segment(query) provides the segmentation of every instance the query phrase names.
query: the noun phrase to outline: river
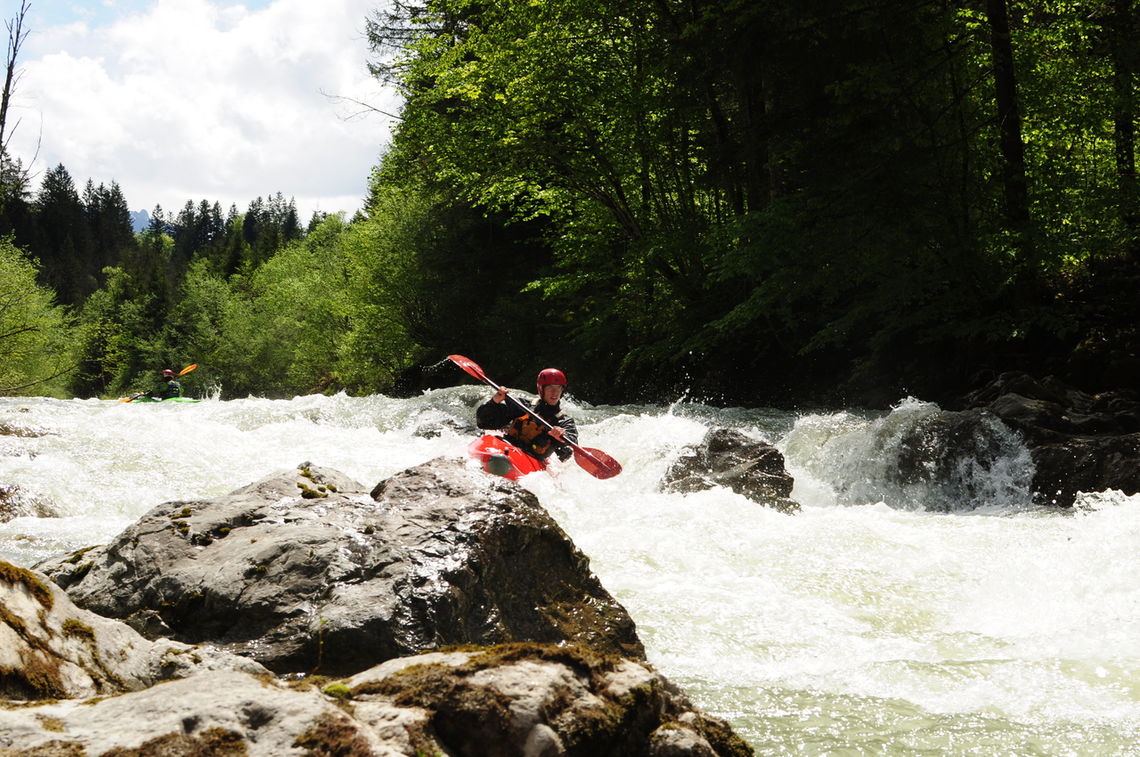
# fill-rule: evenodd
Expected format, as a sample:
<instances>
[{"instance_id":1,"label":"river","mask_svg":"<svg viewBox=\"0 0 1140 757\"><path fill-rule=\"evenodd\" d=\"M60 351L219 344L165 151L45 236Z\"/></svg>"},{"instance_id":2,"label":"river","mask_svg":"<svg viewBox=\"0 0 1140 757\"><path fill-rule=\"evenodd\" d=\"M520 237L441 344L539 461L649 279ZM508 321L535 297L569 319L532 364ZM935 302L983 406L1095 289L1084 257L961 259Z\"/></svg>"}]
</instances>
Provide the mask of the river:
<instances>
[{"instance_id":1,"label":"river","mask_svg":"<svg viewBox=\"0 0 1140 757\"><path fill-rule=\"evenodd\" d=\"M596 480L572 464L522 479L583 551L604 585L631 612L653 665L685 689L701 709L726 718L759 755L1138 755L1140 734L1140 497L1109 493L1084 495L1070 512L1027 507L1028 457L1014 436L998 430L1002 452L994 465L955 460L948 481L896 483L890 475L899 434L939 409L909 398L886 413L722 409L684 401L658 406L592 406L570 398L565 402L579 422L582 444L607 451L625 467L616 479ZM53 554L107 541L154 505L169 500L215 496L304 461L340 470L369 487L401 469L443 455L463 455L475 405L488 394L482 386L457 386L412 398L308 396L286 400L248 399L169 405L32 398L0 398L0 484L12 485L62 514L55 518L21 517L0 525L0 558L25 566ZM786 516L722 489L687 495L658 492L658 484L672 460L718 425L776 444L786 457L802 512Z\"/></svg>"}]
</instances>

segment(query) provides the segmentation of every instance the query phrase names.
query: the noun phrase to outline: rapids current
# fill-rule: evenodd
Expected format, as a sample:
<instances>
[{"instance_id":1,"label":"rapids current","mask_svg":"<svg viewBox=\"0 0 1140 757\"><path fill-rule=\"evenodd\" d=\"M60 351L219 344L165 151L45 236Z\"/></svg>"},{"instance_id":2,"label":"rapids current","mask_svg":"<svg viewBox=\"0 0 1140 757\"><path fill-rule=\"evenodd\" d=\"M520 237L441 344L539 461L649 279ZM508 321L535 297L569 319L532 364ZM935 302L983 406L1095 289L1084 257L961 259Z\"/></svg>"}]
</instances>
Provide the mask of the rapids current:
<instances>
[{"instance_id":1,"label":"rapids current","mask_svg":"<svg viewBox=\"0 0 1140 757\"><path fill-rule=\"evenodd\" d=\"M579 423L582 444L604 450L624 465L622 476L598 481L571 464L522 479L586 554L600 579L634 617L652 663L684 689L704 711L726 718L759 754L838 755L898 754L1140 755L1140 497L1112 492L1084 495L1070 512L1028 506L1029 458L1016 436L999 424L960 448L971 453L908 459L916 443L938 446L929 430L939 408L910 398L885 413L713 408L689 401L659 406L592 406L568 398L565 402ZM403 468L443 455L461 456L472 433L473 408L488 395L481 386L433 390L415 398L308 396L286 400L248 399L172 405L32 398L0 399L0 486L18 486L18 496L53 509L60 517L22 517L0 524L0 558L29 567L44 557L107 541L153 506L165 501L216 496L303 461L340 470L368 487ZM775 444L785 456L802 512L785 516L721 488L694 494L661 493L657 486L672 460L718 425Z\"/></svg>"}]
</instances>

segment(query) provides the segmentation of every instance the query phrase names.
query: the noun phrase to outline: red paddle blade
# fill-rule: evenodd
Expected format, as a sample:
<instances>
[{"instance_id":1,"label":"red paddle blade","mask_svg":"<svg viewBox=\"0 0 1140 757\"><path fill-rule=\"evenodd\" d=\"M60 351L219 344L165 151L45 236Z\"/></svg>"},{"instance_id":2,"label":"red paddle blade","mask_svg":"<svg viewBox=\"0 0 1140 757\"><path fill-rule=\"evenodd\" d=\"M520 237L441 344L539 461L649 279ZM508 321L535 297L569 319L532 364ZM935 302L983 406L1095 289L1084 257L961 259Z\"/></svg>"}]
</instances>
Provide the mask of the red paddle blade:
<instances>
[{"instance_id":1,"label":"red paddle blade","mask_svg":"<svg viewBox=\"0 0 1140 757\"><path fill-rule=\"evenodd\" d=\"M603 451L591 448L575 447L574 452L574 458L578 465L589 474L599 479L607 479L616 476L622 472L622 468L619 463Z\"/></svg>"},{"instance_id":2,"label":"red paddle blade","mask_svg":"<svg viewBox=\"0 0 1140 757\"><path fill-rule=\"evenodd\" d=\"M449 359L471 376L481 381L488 381L487 377L478 364L466 357L457 354L447 356Z\"/></svg>"},{"instance_id":3,"label":"red paddle blade","mask_svg":"<svg viewBox=\"0 0 1140 757\"><path fill-rule=\"evenodd\" d=\"M199 366L196 364L190 364L183 369L179 372L178 376L182 376L196 369Z\"/></svg>"}]
</instances>

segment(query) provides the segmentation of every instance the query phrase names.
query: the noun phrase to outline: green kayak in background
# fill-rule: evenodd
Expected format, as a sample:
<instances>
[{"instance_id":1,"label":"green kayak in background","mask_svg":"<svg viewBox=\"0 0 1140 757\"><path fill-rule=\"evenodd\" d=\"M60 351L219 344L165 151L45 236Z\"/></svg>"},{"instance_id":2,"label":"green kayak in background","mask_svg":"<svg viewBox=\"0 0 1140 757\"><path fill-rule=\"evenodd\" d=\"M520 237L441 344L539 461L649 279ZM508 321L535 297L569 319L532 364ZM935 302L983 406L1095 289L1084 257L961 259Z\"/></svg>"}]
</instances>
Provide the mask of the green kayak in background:
<instances>
[{"instance_id":1,"label":"green kayak in background","mask_svg":"<svg viewBox=\"0 0 1140 757\"><path fill-rule=\"evenodd\" d=\"M122 402L147 403L197 403L201 401L200 399L187 397L175 397L163 399L143 396L123 398L119 400Z\"/></svg>"}]
</instances>

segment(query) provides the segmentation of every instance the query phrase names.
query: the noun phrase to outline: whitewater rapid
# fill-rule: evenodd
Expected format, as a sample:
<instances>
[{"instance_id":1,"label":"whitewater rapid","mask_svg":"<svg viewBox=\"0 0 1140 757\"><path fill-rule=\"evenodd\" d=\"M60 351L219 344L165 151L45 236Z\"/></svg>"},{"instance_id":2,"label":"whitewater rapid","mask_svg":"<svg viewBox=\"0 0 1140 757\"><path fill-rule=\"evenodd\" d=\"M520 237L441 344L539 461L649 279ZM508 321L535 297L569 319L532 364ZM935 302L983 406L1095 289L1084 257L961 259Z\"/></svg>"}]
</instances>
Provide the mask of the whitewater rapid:
<instances>
[{"instance_id":1,"label":"whitewater rapid","mask_svg":"<svg viewBox=\"0 0 1140 757\"><path fill-rule=\"evenodd\" d=\"M568 399L585 445L605 450L625 466L618 478L597 481L572 464L522 480L588 556L601 581L633 615L652 663L686 690L702 709L726 718L759 754L832 755L900 754L1140 755L1140 497L1111 492L1084 496L1070 512L1028 507L1029 458L1014 434L994 428L999 458L982 465L967 458L951 461L939 482L899 482L891 475L900 434L939 409L910 399L886 413L718 409L684 401L668 406L592 406ZM397 471L442 455L463 456L482 387L462 386L410 398L326 396L140 405L99 400L0 399L0 482L60 513L56 518L22 517L0 525L0 558L28 567L48 556L106 541L160 502L216 496L304 461L340 470L368 487ZM786 516L722 489L685 495L656 490L671 461L718 425L776 444L786 457L802 512Z\"/></svg>"}]
</instances>

